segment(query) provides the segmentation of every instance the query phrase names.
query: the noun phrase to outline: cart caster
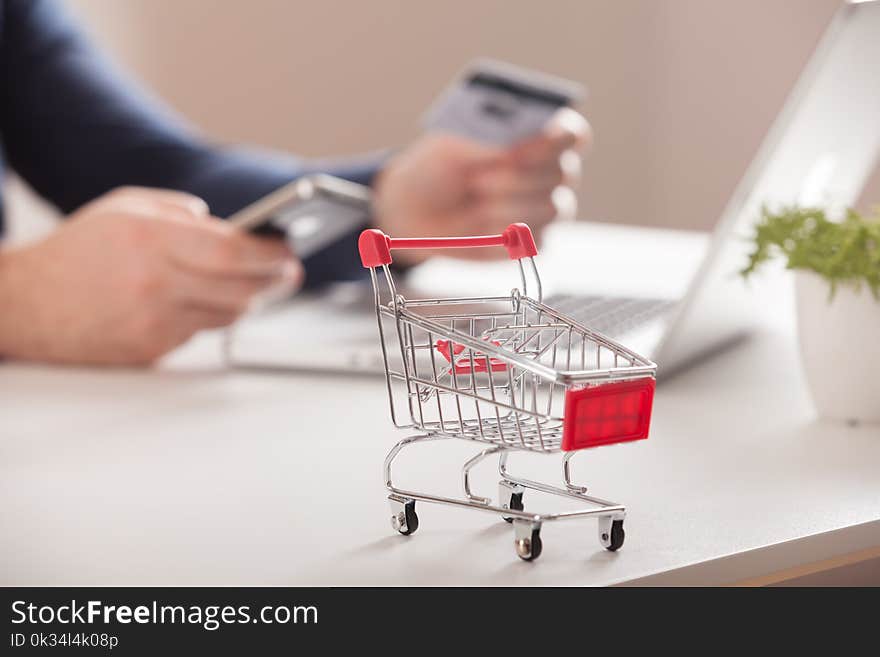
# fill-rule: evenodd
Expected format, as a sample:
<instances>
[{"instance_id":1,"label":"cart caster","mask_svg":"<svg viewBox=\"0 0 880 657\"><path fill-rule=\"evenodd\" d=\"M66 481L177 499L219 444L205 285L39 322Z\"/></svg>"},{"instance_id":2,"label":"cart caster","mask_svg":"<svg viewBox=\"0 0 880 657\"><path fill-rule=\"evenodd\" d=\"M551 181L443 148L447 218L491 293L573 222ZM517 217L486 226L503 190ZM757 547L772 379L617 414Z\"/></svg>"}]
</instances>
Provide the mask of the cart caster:
<instances>
[{"instance_id":1,"label":"cart caster","mask_svg":"<svg viewBox=\"0 0 880 657\"><path fill-rule=\"evenodd\" d=\"M605 549L614 552L624 545L625 533L622 519L614 520L610 518L600 518L599 523L599 536L600 542Z\"/></svg>"},{"instance_id":2,"label":"cart caster","mask_svg":"<svg viewBox=\"0 0 880 657\"><path fill-rule=\"evenodd\" d=\"M540 524L534 524L530 522L521 522L514 522L515 536L515 547L517 555L524 561L532 561L538 558L542 551L542 541L540 537Z\"/></svg>"},{"instance_id":3,"label":"cart caster","mask_svg":"<svg viewBox=\"0 0 880 657\"><path fill-rule=\"evenodd\" d=\"M524 487L502 480L499 484L499 498L502 508L520 511L524 510L523 500ZM513 518L508 516L503 516L504 520L509 523L513 523Z\"/></svg>"},{"instance_id":4,"label":"cart caster","mask_svg":"<svg viewBox=\"0 0 880 657\"><path fill-rule=\"evenodd\" d=\"M419 528L419 521L415 509L415 500L392 495L388 497L392 511L391 520L392 527L402 535L411 535Z\"/></svg>"}]
</instances>

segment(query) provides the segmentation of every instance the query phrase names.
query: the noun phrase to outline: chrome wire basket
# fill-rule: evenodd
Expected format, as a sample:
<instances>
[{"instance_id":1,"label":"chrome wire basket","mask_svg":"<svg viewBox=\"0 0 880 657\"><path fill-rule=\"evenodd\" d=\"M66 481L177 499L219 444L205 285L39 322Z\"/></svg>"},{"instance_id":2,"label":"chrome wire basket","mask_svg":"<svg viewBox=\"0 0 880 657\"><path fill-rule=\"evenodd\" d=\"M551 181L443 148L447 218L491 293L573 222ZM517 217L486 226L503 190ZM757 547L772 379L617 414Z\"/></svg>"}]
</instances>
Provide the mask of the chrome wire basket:
<instances>
[{"instance_id":1,"label":"chrome wire basket","mask_svg":"<svg viewBox=\"0 0 880 657\"><path fill-rule=\"evenodd\" d=\"M526 224L512 224L500 235L457 238L391 238L376 229L363 232L358 243L363 264L370 270L392 420L396 427L417 429L420 433L397 442L385 460L385 477L392 509L392 524L401 534L412 534L418 526L415 500L467 507L497 513L514 524L516 553L525 560L534 560L541 552L540 528L544 521L591 516L599 518L600 543L612 552L623 545L625 507L587 494L587 488L571 482L570 459L578 450L648 438L657 365L617 343L543 304L540 278L534 259L538 253L530 230ZM521 289L515 287L509 296L408 299L397 292L391 267L391 250L489 247L503 246L518 264ZM463 499L402 490L393 484L391 472L395 458L405 446L446 438L469 440L488 445L462 466ZM564 488L515 476L507 469L507 455L515 450L549 454L562 452ZM490 455L499 455L500 497L497 504L471 492L469 473L475 465ZM590 508L556 513L526 512L522 501L525 488L585 501ZM528 295L532 281L535 297Z\"/></svg>"}]
</instances>

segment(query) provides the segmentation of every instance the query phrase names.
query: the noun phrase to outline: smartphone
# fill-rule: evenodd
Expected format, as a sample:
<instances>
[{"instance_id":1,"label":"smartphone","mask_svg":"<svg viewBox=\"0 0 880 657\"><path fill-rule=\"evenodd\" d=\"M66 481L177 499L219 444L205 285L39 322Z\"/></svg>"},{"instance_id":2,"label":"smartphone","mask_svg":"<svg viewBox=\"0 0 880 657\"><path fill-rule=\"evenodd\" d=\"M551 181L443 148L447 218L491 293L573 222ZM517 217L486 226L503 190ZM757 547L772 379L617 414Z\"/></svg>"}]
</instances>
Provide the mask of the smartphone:
<instances>
[{"instance_id":1,"label":"smartphone","mask_svg":"<svg viewBox=\"0 0 880 657\"><path fill-rule=\"evenodd\" d=\"M471 63L442 94L423 117L423 126L426 130L450 133L498 146L508 146L539 133L547 122L560 108L578 104L585 96L585 89L579 83L494 60L480 59Z\"/></svg>"},{"instance_id":2,"label":"smartphone","mask_svg":"<svg viewBox=\"0 0 880 657\"><path fill-rule=\"evenodd\" d=\"M289 241L294 252L300 259L304 259L331 244L343 236L366 226L369 222L371 214L371 194L368 187L325 174L316 174L297 179L242 209L227 219L229 223L241 229L257 234L283 236Z\"/></svg>"}]
</instances>

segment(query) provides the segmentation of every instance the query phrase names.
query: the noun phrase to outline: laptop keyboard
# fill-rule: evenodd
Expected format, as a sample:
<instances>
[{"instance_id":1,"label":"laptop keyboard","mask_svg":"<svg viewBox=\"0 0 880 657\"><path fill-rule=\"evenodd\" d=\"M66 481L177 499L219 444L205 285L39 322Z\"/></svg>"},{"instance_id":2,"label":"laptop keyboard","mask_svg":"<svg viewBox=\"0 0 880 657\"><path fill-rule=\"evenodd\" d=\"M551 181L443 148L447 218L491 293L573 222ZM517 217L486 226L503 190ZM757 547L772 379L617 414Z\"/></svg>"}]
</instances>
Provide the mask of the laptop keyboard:
<instances>
[{"instance_id":1,"label":"laptop keyboard","mask_svg":"<svg viewBox=\"0 0 880 657\"><path fill-rule=\"evenodd\" d=\"M590 328L613 338L626 334L668 313L676 302L671 300L589 296L554 295L544 299L544 303Z\"/></svg>"}]
</instances>

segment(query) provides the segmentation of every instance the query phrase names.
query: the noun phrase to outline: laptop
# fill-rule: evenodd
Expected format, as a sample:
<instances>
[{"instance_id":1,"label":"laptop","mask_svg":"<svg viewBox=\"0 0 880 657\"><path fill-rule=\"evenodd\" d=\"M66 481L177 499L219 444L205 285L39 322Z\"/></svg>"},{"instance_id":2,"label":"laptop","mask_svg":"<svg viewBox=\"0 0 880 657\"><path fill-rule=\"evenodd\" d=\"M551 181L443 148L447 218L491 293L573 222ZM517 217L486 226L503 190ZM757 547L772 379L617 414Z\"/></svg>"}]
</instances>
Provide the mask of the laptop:
<instances>
[{"instance_id":1,"label":"laptop","mask_svg":"<svg viewBox=\"0 0 880 657\"><path fill-rule=\"evenodd\" d=\"M547 275L545 303L658 363L660 376L668 376L742 339L763 315L757 298L738 274L746 262L752 228L763 205L819 205L834 209L855 204L880 155L880 0L844 4L833 19L757 153L723 211L707 246L683 233L677 241L664 231L556 225L550 232L546 251L536 259L541 273ZM316 296L306 295L246 318L229 332L224 346L231 366L376 374L383 372L371 292L363 283L340 285ZM508 263L451 263L430 262L414 270L404 284L404 297L413 298L477 293L467 286L476 281L487 288L508 266L507 291L518 281ZM672 281L678 275L678 283L656 295L657 281ZM619 285L628 276L631 286Z\"/></svg>"}]
</instances>

